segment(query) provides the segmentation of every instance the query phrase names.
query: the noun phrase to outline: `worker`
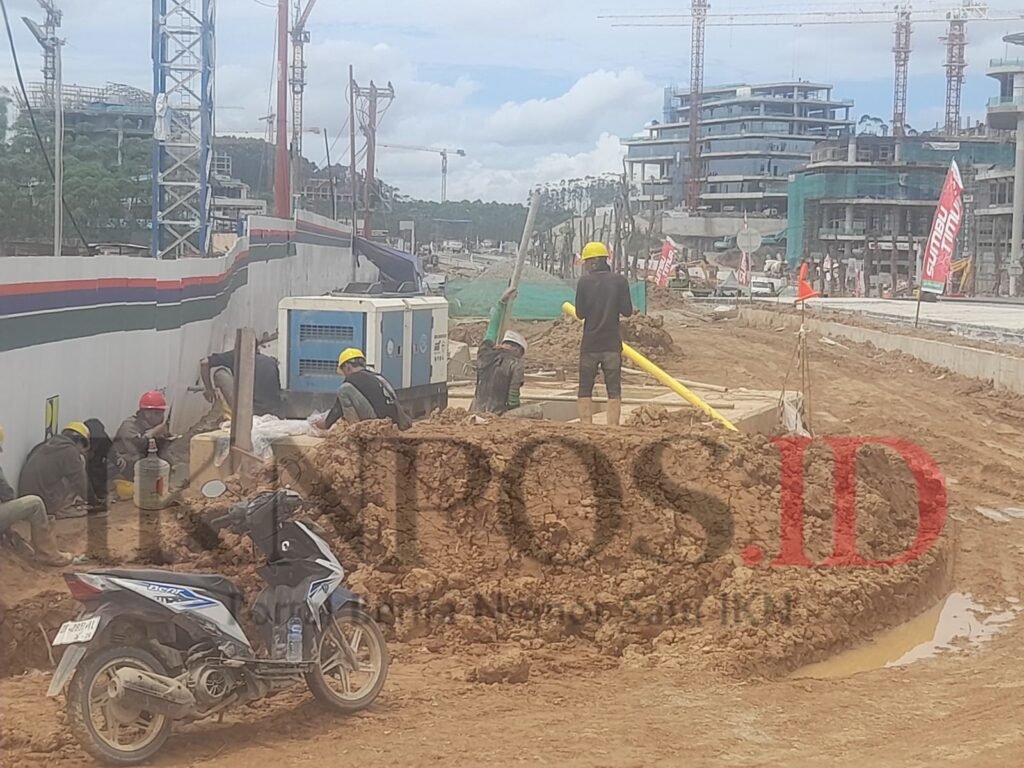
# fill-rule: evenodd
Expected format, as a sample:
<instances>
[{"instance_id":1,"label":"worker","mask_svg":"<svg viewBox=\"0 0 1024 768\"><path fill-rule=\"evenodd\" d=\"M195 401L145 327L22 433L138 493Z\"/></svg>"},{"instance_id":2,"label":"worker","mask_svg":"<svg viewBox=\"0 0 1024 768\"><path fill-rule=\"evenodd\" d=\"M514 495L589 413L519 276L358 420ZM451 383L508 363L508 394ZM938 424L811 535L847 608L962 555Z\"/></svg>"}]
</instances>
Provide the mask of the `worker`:
<instances>
[{"instance_id":1,"label":"worker","mask_svg":"<svg viewBox=\"0 0 1024 768\"><path fill-rule=\"evenodd\" d=\"M477 355L477 382L471 412L501 414L511 417L530 418L542 418L543 413L539 405L522 406L520 396L521 388L524 382L525 372L524 358L528 350L528 342L520 333L510 330L503 334L501 344L497 343L497 338L509 309L517 294L515 288L509 288L503 294L491 314L489 324Z\"/></svg>"},{"instance_id":2,"label":"worker","mask_svg":"<svg viewBox=\"0 0 1024 768\"><path fill-rule=\"evenodd\" d=\"M625 277L612 272L608 261L610 252L602 242L591 242L583 249L582 256L584 274L578 282L576 298L576 311L584 326L580 355L578 402L580 422L593 423L593 392L598 371L602 372L608 396L607 423L616 427L620 422L622 390L621 379L622 355L622 342L620 318L631 316L633 309L628 282Z\"/></svg>"},{"instance_id":3,"label":"worker","mask_svg":"<svg viewBox=\"0 0 1024 768\"><path fill-rule=\"evenodd\" d=\"M0 468L0 540L10 535L12 525L21 522L28 522L30 529L30 537L35 559L42 564L59 567L67 565L72 561L71 554L59 551L51 529L44 502L39 496L33 495L17 497ZM0 453L3 453L4 429L0 424Z\"/></svg>"},{"instance_id":4,"label":"worker","mask_svg":"<svg viewBox=\"0 0 1024 768\"><path fill-rule=\"evenodd\" d=\"M343 418L348 424L371 420L390 420L402 430L412 427L412 421L399 402L395 390L384 376L368 368L364 353L354 347L343 351L339 357L337 372L344 377L334 405L328 415L316 425L328 430Z\"/></svg>"},{"instance_id":5,"label":"worker","mask_svg":"<svg viewBox=\"0 0 1024 768\"><path fill-rule=\"evenodd\" d=\"M280 383L279 363L277 359L263 354L259 351L259 342L257 341L254 369L254 385L253 412L255 416L272 415L283 416L283 401ZM231 351L212 354L201 362L201 378L204 388L204 396L210 404L217 402L217 391L221 393L228 408L233 410L234 402L235 380L234 376L235 352Z\"/></svg>"},{"instance_id":6,"label":"worker","mask_svg":"<svg viewBox=\"0 0 1024 768\"><path fill-rule=\"evenodd\" d=\"M151 440L155 441L158 455L167 460L167 451L171 444L170 428L166 421L168 405L164 394L157 390L144 393L140 398L138 411L121 424L114 438L111 453L111 474L117 478L134 482L135 463L148 455Z\"/></svg>"},{"instance_id":7,"label":"worker","mask_svg":"<svg viewBox=\"0 0 1024 768\"><path fill-rule=\"evenodd\" d=\"M19 496L39 496L44 503L47 514L56 519L67 519L85 517L87 512L84 506L89 494L86 467L86 457L90 443L90 436L87 426L80 422L71 422L60 433L33 448L22 467L18 482Z\"/></svg>"}]
</instances>

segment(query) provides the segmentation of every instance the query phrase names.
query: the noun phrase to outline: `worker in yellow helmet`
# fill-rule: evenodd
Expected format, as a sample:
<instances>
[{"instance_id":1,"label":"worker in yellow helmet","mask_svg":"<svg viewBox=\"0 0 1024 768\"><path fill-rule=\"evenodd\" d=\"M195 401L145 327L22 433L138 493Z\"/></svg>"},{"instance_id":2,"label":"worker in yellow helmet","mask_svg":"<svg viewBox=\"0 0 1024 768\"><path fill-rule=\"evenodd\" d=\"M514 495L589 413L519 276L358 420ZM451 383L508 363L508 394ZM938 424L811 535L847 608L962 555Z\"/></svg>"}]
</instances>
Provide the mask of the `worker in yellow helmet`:
<instances>
[{"instance_id":1,"label":"worker in yellow helmet","mask_svg":"<svg viewBox=\"0 0 1024 768\"><path fill-rule=\"evenodd\" d=\"M18 489L20 496L32 495L40 497L46 506L47 514L57 519L65 519L83 517L87 514L84 504L89 497L86 458L90 445L90 432L83 422L71 422L58 434L33 448L26 459L19 474Z\"/></svg>"},{"instance_id":2,"label":"worker in yellow helmet","mask_svg":"<svg viewBox=\"0 0 1024 768\"><path fill-rule=\"evenodd\" d=\"M33 495L18 497L6 479L0 467L0 539L9 536L13 525L20 522L26 522L30 525L31 541L36 559L43 564L59 567L69 564L72 559L70 555L59 550L50 527L45 505L40 497ZM3 453L4 429L0 424L0 453Z\"/></svg>"},{"instance_id":3,"label":"worker in yellow helmet","mask_svg":"<svg viewBox=\"0 0 1024 768\"><path fill-rule=\"evenodd\" d=\"M576 314L585 323L580 353L578 403L580 422L593 423L593 393L598 372L602 372L608 396L607 423L616 427L621 421L622 375L622 342L620 319L632 315L633 309L628 282L624 276L613 273L610 266L608 248L601 242L591 242L583 248L582 257L584 272L578 283L576 297Z\"/></svg>"},{"instance_id":4,"label":"worker in yellow helmet","mask_svg":"<svg viewBox=\"0 0 1024 768\"><path fill-rule=\"evenodd\" d=\"M349 348L340 353L337 370L338 374L344 377L334 405L328 415L317 425L327 430L343 419L349 423L385 419L391 421L403 430L411 427L412 421L399 402L394 388L386 378L368 367L365 354L357 348Z\"/></svg>"}]
</instances>

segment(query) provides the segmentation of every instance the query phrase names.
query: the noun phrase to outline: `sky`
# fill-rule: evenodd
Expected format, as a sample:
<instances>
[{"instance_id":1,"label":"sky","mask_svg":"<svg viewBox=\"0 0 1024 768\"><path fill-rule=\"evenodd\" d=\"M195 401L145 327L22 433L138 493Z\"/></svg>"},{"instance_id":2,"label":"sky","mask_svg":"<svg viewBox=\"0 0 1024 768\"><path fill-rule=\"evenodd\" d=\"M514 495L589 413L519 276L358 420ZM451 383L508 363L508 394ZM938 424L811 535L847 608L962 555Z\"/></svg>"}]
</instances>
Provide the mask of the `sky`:
<instances>
[{"instance_id":1,"label":"sky","mask_svg":"<svg viewBox=\"0 0 1024 768\"><path fill-rule=\"evenodd\" d=\"M379 142L464 149L467 156L450 158L449 198L522 202L536 184L622 169L622 140L660 116L664 85L689 82L690 30L685 28L619 28L602 15L679 12L688 2L617 0L389 0L377 3L319 0L308 23L306 127L324 127L336 142L332 161L348 163L346 78L351 63L360 85L393 83L397 97L382 119ZM705 83L714 84L802 79L835 84L835 96L855 99L854 114L892 115L892 24L848 24L821 26L729 26L708 27ZM217 0L217 132L264 135L260 118L273 111L271 96L276 16L271 0ZM151 90L150 3L139 0L57 0L64 9L65 81L86 85L123 82ZM921 131L942 121L944 98L944 23L917 23L913 35L908 122ZM1005 33L1024 29L1024 20L969 23L968 76L963 95L963 116L983 120L986 100L997 93L996 82L983 74L989 58L1016 54L1000 40ZM378 173L406 194L436 200L440 192L440 158L435 154L381 149ZM21 15L41 17L36 0L7 0L26 80L39 80L39 48L20 20ZM839 18L857 19L856 9L891 10L893 1L783 0L770 6L779 19L808 8L846 10ZM752 0L714 0L711 13L722 23L728 16L765 8ZM305 138L305 154L320 166L326 159L321 135ZM957 3L914 2L915 15L942 18L935 12ZM10 55L0 52L0 84L15 85ZM992 0L990 15L1006 15L1014 7L1005 0Z\"/></svg>"}]
</instances>

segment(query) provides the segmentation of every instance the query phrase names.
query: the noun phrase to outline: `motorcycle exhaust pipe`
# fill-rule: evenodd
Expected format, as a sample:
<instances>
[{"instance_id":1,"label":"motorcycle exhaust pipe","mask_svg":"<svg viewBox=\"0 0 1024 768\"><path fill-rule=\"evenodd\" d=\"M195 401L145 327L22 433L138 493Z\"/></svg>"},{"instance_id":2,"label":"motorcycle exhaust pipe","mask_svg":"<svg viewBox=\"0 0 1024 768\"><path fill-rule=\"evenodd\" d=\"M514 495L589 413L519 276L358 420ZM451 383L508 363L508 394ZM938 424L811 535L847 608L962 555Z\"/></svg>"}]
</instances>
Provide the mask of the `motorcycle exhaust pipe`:
<instances>
[{"instance_id":1,"label":"motorcycle exhaust pipe","mask_svg":"<svg viewBox=\"0 0 1024 768\"><path fill-rule=\"evenodd\" d=\"M109 694L112 700L143 711L167 716L173 719L182 719L195 712L196 700L192 692L185 686L174 679L133 668L120 668L113 673Z\"/></svg>"}]
</instances>

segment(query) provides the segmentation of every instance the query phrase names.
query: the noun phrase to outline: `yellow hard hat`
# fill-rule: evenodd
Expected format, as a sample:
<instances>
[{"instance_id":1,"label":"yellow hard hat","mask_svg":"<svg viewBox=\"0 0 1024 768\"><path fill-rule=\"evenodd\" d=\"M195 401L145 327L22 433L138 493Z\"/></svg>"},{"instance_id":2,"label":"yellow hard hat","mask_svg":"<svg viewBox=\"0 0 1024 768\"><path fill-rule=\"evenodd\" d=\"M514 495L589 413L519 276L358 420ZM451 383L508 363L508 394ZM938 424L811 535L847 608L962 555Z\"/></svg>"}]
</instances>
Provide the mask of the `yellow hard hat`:
<instances>
[{"instance_id":1,"label":"yellow hard hat","mask_svg":"<svg viewBox=\"0 0 1024 768\"><path fill-rule=\"evenodd\" d=\"M90 440L90 432L87 426L81 422L70 422L65 426L63 431L67 432L68 431L75 432L87 440Z\"/></svg>"},{"instance_id":2,"label":"yellow hard hat","mask_svg":"<svg viewBox=\"0 0 1024 768\"><path fill-rule=\"evenodd\" d=\"M357 359L365 359L365 355L361 350L354 348L349 348L344 350L339 357L338 364L339 368L347 363Z\"/></svg>"},{"instance_id":3,"label":"yellow hard hat","mask_svg":"<svg viewBox=\"0 0 1024 768\"><path fill-rule=\"evenodd\" d=\"M610 255L608 249L604 243L594 241L587 244L584 248L581 255L582 260L587 260L597 258L608 258Z\"/></svg>"}]
</instances>

